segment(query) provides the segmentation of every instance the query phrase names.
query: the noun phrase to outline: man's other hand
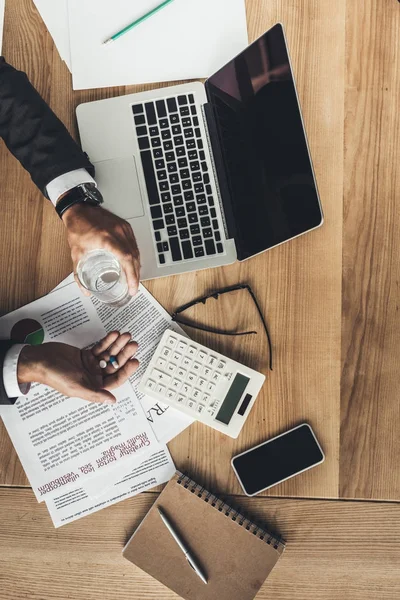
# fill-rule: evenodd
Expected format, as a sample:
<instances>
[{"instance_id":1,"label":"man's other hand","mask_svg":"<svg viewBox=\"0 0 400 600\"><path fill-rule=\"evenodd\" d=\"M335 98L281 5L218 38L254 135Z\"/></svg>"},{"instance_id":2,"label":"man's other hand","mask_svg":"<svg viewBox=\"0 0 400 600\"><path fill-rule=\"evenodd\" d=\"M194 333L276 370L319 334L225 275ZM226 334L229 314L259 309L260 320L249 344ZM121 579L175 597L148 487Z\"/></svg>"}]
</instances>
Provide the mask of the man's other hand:
<instances>
[{"instance_id":1,"label":"man's other hand","mask_svg":"<svg viewBox=\"0 0 400 600\"><path fill-rule=\"evenodd\" d=\"M67 237L70 247L76 281L86 296L91 294L81 286L76 275L76 271L79 260L90 250L103 249L113 253L120 262L126 276L130 295L134 296L138 290L140 274L140 255L134 234L130 225L126 221L102 208L83 204L76 204L65 212L62 219L67 229Z\"/></svg>"},{"instance_id":2,"label":"man's other hand","mask_svg":"<svg viewBox=\"0 0 400 600\"><path fill-rule=\"evenodd\" d=\"M89 350L83 350L66 344L49 342L38 346L25 346L22 350L19 358L17 374L19 383L27 383L36 382L45 384L65 395L71 397L76 397L93 402L113 404L117 401L110 391L119 387L137 370L139 362L133 357L137 350L137 343L131 341L131 335L127 333L120 334L115 331L110 333ZM108 363L110 356L116 356L118 367L108 364L103 370L99 364L102 360Z\"/></svg>"}]
</instances>

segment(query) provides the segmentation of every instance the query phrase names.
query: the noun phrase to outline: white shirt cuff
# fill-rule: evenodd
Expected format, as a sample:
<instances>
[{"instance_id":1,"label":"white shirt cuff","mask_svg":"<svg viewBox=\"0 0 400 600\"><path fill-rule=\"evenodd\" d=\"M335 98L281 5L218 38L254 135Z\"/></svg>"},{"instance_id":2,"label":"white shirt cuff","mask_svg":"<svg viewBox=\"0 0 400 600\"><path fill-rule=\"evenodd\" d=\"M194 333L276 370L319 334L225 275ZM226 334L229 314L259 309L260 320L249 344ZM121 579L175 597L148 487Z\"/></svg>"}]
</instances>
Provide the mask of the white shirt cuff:
<instances>
[{"instance_id":1,"label":"white shirt cuff","mask_svg":"<svg viewBox=\"0 0 400 600\"><path fill-rule=\"evenodd\" d=\"M54 206L56 206L58 199L66 192L80 185L87 183L92 183L96 185L95 181L86 170L87 169L77 169L66 173L52 180L46 187L47 193Z\"/></svg>"},{"instance_id":2,"label":"white shirt cuff","mask_svg":"<svg viewBox=\"0 0 400 600\"><path fill-rule=\"evenodd\" d=\"M3 382L6 393L9 398L13 398L25 395L30 391L31 383L19 384L17 376L17 370L20 353L27 344L15 344L6 353L3 364Z\"/></svg>"}]
</instances>

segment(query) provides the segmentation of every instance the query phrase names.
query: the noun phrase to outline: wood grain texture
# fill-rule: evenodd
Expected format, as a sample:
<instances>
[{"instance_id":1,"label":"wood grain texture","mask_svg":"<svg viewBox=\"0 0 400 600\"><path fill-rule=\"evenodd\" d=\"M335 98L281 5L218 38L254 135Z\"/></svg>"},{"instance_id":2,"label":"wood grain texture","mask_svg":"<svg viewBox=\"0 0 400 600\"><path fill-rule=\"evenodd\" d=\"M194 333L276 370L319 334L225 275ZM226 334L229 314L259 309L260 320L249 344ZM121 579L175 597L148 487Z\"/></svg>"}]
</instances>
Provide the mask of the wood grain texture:
<instances>
[{"instance_id":1,"label":"wood grain texture","mask_svg":"<svg viewBox=\"0 0 400 600\"><path fill-rule=\"evenodd\" d=\"M343 264L342 387L340 482L340 495L346 497L392 499L400 499L400 439L398 433L400 418L400 384L398 374L398 358L400 342L399 299L400 261L400 194L400 126L399 109L400 87L400 5L396 2L368 1L347 2L346 24L345 161Z\"/></svg>"},{"instance_id":2,"label":"wood grain texture","mask_svg":"<svg viewBox=\"0 0 400 600\"><path fill-rule=\"evenodd\" d=\"M149 282L147 286L168 310L208 290L239 282L251 283L269 321L274 344L275 366L238 441L234 441L200 425L195 425L171 443L171 450L177 465L201 476L207 483L224 490L240 491L228 465L231 455L305 419L313 425L327 454L325 466L273 489L272 494L334 497L338 495L340 337L341 235L342 220L340 199L342 190L343 144L344 0L335 3L307 1L301 3L273 1L266 3L252 0L247 3L250 40L254 39L277 21L284 21L327 223L320 229L242 264ZM52 210L2 149L0 159L9 165L3 204L11 215L11 222L3 219L0 226L8 237L0 238L15 253L8 275L14 290L2 289L1 306L5 313L49 291L70 270L70 262L61 224ZM26 71L45 98L75 135L74 108L80 102L142 89L146 86L72 92L70 75L60 60L45 29L30 0L17 0L6 7L4 51L8 60ZM192 334L195 338L267 372L266 342L262 337L234 342L221 338ZM1 483L24 486L26 482L6 435L2 431L0 446ZM245 298L231 304L231 326L247 314L249 303ZM217 325L227 317L210 305L206 317L209 323ZM11 233L17 229L24 241L12 244ZM34 209L29 211L26 203L31 196Z\"/></svg>"},{"instance_id":3,"label":"wood grain texture","mask_svg":"<svg viewBox=\"0 0 400 600\"><path fill-rule=\"evenodd\" d=\"M37 504L32 491L4 489L0 491L0 514L7 517L0 520L0 587L2 600L19 600L23 598L37 598L41 600L171 600L179 597L121 557L121 550L154 501L157 494L143 494L133 499L127 500L67 526L54 530L45 507ZM228 499L233 505L239 503L256 520L263 522L286 539L287 549L257 596L257 600L276 598L280 600L304 600L309 597L318 600L355 600L398 599L400 592L400 506L395 504L361 503L346 501L320 501L261 498L246 499L237 497Z\"/></svg>"}]
</instances>

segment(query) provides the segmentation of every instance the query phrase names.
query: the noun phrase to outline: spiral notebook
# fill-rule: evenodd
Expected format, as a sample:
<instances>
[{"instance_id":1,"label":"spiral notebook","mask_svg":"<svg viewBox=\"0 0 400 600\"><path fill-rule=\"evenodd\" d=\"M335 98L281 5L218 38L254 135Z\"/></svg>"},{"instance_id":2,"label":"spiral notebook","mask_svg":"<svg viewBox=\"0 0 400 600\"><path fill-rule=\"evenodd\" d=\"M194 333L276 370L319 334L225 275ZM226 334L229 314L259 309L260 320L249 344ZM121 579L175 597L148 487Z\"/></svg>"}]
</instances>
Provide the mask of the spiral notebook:
<instances>
[{"instance_id":1,"label":"spiral notebook","mask_svg":"<svg viewBox=\"0 0 400 600\"><path fill-rule=\"evenodd\" d=\"M285 547L284 541L260 527L220 499L192 480L178 471L169 482L124 548L123 556L130 561L187 600L252 600L277 562ZM162 508L205 572L208 581L205 585L190 567L180 549L163 523L157 509Z\"/></svg>"}]
</instances>

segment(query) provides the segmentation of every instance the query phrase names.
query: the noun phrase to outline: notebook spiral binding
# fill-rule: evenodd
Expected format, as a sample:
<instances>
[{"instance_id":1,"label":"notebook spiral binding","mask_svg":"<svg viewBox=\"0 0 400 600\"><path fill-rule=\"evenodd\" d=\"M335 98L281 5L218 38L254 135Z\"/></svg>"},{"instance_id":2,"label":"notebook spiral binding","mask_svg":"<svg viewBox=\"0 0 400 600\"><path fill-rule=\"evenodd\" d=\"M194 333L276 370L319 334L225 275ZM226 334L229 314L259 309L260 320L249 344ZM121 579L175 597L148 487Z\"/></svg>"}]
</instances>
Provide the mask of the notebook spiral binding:
<instances>
[{"instance_id":1,"label":"notebook spiral binding","mask_svg":"<svg viewBox=\"0 0 400 600\"><path fill-rule=\"evenodd\" d=\"M254 522L238 510L236 510L219 497L210 492L198 484L187 475L177 470L178 478L177 483L196 495L224 514L239 525L246 528L250 532L261 540L277 549L286 547L284 541L279 537L268 532L267 530L260 527Z\"/></svg>"}]
</instances>

